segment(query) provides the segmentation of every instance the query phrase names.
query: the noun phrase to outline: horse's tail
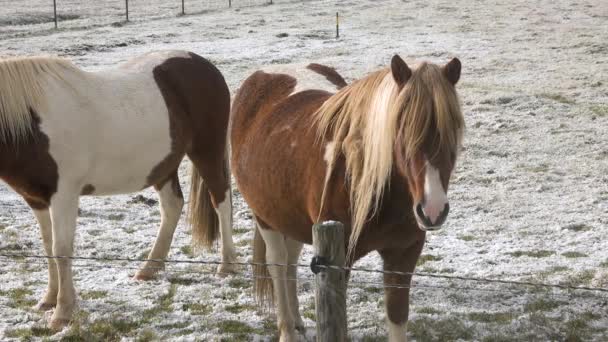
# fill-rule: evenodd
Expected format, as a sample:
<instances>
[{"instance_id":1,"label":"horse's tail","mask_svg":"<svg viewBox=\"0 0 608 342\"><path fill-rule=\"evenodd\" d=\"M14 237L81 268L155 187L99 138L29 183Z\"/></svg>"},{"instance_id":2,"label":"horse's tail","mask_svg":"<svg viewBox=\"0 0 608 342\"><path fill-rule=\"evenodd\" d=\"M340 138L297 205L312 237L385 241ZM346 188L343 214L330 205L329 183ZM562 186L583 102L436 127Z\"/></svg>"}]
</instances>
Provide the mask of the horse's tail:
<instances>
[{"instance_id":1,"label":"horse's tail","mask_svg":"<svg viewBox=\"0 0 608 342\"><path fill-rule=\"evenodd\" d=\"M191 178L188 214L189 221L192 228L192 237L193 245L197 247L211 248L219 235L219 219L211 200L211 196L208 188L194 163L191 170ZM227 155L225 155L223 174L228 181L228 186L230 190L230 170ZM231 191L227 200L231 201Z\"/></svg>"},{"instance_id":2,"label":"horse's tail","mask_svg":"<svg viewBox=\"0 0 608 342\"><path fill-rule=\"evenodd\" d=\"M270 307L274 304L273 287L272 280L266 264L266 245L259 231L259 227L255 228L253 243L253 262L252 260L253 276L255 279L253 288L255 300L263 307Z\"/></svg>"},{"instance_id":3,"label":"horse's tail","mask_svg":"<svg viewBox=\"0 0 608 342\"><path fill-rule=\"evenodd\" d=\"M207 186L195 165L193 163L191 173L191 179L188 216L190 224L192 228L192 241L194 246L201 246L207 248L211 248L219 234L219 219L212 204L211 197Z\"/></svg>"}]
</instances>

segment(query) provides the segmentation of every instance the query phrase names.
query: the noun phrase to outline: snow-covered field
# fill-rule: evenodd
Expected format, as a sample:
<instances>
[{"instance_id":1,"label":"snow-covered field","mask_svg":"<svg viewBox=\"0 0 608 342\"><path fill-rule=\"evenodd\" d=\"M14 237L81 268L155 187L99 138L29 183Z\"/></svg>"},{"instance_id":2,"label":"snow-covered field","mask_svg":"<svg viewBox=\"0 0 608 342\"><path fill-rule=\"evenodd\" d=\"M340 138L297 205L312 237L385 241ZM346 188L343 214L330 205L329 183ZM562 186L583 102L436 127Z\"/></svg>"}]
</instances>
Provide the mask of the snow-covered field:
<instances>
[{"instance_id":1,"label":"snow-covered field","mask_svg":"<svg viewBox=\"0 0 608 342\"><path fill-rule=\"evenodd\" d=\"M0 55L62 54L88 70L106 69L130 57L154 49L188 49L209 58L220 68L234 93L242 80L262 65L317 62L333 65L351 80L388 63L395 52L411 60L429 60L443 63L457 55L464 65L459 87L468 126L463 151L450 188L452 212L443 230L430 234L418 271L445 274L608 288L608 37L608 2L600 0L502 1L435 0L279 1L269 6L263 1L235 1L235 9L224 9L226 2L208 1L211 11L206 11L205 1L186 2L187 11L195 15L178 16L180 1L130 1L132 23L121 23L124 1L96 1L84 7L85 0L58 1L64 18L58 31L53 30L51 0L0 1ZM265 340L275 338L274 318L256 307L251 296L250 270L243 269L240 276L216 277L211 266L173 264L155 281L143 283L130 280L138 264L75 262L75 281L80 297L80 310L71 328L54 335L44 328L43 315L30 308L46 288L46 266L42 263L0 258L0 340L58 339L75 340ZM411 300L410 338L417 341L450 340L608 340L608 293L553 290L417 277ZM82 198L75 252L78 256L144 257L152 244L160 220L158 207L134 200L135 195ZM373 341L386 339L380 274L354 273L348 294L349 334L355 340ZM33 214L21 199L0 183L0 253L43 253ZM241 262L249 259L253 224L237 191L235 217L235 237ZM308 327L307 340L314 337L314 291L309 270L301 269L300 305ZM169 256L174 259L218 259L215 253L194 254L189 247L190 237L182 218ZM379 257L371 255L356 266L380 269ZM335 11L341 12L341 39L335 39ZM187 161L181 168L183 189L187 189ZM312 254L306 249L301 262L308 263ZM146 189L142 196L155 199L154 192Z\"/></svg>"}]
</instances>

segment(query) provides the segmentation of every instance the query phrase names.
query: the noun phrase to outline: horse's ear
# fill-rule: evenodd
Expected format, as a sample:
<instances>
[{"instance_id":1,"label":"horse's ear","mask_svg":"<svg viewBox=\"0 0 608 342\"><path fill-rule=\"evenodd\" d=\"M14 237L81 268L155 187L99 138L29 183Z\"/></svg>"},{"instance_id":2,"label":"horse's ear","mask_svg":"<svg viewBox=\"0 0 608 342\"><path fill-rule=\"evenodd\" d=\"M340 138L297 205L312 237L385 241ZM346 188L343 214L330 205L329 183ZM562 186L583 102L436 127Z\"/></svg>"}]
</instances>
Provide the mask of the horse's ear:
<instances>
[{"instance_id":1,"label":"horse's ear","mask_svg":"<svg viewBox=\"0 0 608 342\"><path fill-rule=\"evenodd\" d=\"M458 82L460 77L461 71L461 63L458 58L453 58L450 62L445 65L443 69L445 75L450 82L454 85Z\"/></svg>"},{"instance_id":2,"label":"horse's ear","mask_svg":"<svg viewBox=\"0 0 608 342\"><path fill-rule=\"evenodd\" d=\"M392 75L396 83L401 87L408 81L412 74L411 70L409 68L403 59L398 55L394 55L391 61L391 67Z\"/></svg>"}]
</instances>

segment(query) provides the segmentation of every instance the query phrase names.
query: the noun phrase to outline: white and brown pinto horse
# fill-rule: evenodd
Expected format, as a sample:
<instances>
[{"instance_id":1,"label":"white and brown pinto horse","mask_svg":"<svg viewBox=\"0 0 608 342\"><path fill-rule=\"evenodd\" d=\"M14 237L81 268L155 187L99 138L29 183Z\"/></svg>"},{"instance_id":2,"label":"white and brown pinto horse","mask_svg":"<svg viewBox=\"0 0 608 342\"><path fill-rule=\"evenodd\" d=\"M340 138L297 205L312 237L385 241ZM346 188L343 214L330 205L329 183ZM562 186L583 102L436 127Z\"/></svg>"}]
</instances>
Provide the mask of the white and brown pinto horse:
<instances>
[{"instance_id":1,"label":"white and brown pinto horse","mask_svg":"<svg viewBox=\"0 0 608 342\"><path fill-rule=\"evenodd\" d=\"M184 201L178 178L178 166L186 154L193 163L190 203L190 215L195 243L210 245L219 231L222 238L222 262L230 262L236 258L231 234L232 209L226 138L230 106L229 90L221 73L209 62L196 54L180 51L166 51L146 54L115 69L97 72L84 72L64 59L35 57L0 60L0 178L10 185L31 206L40 225L46 254L54 256L72 256L79 199L80 195L105 195L133 193L153 185L159 195L161 210L161 226L148 259L166 259ZM60 328L69 322L76 301L70 259L49 259L49 280L47 292L38 304L39 309L46 310L56 306L49 323L52 328ZM150 279L163 263L147 261L136 275L137 279ZM223 272L230 271L231 265L224 264L219 268Z\"/></svg>"},{"instance_id":2,"label":"white and brown pinto horse","mask_svg":"<svg viewBox=\"0 0 608 342\"><path fill-rule=\"evenodd\" d=\"M383 260L385 270L413 272L424 244L426 231L439 228L445 221L449 207L446 193L464 128L464 122L455 86L460 76L461 64L456 58L443 67L424 62L411 69L399 56L394 56L390 66L348 85L334 69L316 64L308 66L309 72L318 74L326 84L323 91L316 83L310 88L303 81L314 79L280 73L255 72L242 85L233 102L231 137L232 152L231 161L238 188L251 208L257 223L254 245L254 262L293 264L297 262L303 243L312 243L312 223L333 220L344 222L348 237L349 265L370 252L378 250ZM256 292L260 298L275 297L281 341L293 341L296 337L295 329L303 326L299 312L295 281L286 281L296 277L296 269L292 267L269 267L273 291L261 279L257 279ZM392 288L390 285L410 285L411 276L384 275L389 341L405 341L409 306L409 288Z\"/></svg>"}]
</instances>

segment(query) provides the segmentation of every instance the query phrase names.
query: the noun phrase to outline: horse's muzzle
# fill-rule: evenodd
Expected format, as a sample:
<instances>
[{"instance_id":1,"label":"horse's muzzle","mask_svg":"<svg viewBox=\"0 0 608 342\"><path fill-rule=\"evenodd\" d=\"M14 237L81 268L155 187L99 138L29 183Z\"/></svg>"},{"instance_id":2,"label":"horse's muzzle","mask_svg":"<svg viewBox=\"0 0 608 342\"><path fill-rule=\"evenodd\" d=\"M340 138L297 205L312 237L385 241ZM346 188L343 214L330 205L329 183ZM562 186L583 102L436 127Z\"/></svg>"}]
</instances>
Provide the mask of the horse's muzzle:
<instances>
[{"instance_id":1,"label":"horse's muzzle","mask_svg":"<svg viewBox=\"0 0 608 342\"><path fill-rule=\"evenodd\" d=\"M421 230L426 231L434 231L440 229L443 224L446 220L449 212L449 203L446 203L443 209L435 219L433 222L424 212L422 203L418 203L414 209L416 220Z\"/></svg>"}]
</instances>

